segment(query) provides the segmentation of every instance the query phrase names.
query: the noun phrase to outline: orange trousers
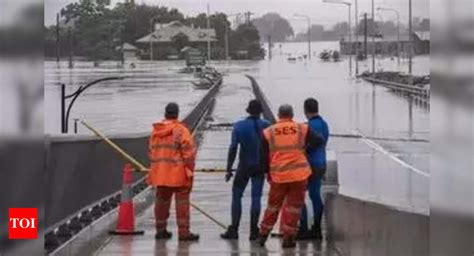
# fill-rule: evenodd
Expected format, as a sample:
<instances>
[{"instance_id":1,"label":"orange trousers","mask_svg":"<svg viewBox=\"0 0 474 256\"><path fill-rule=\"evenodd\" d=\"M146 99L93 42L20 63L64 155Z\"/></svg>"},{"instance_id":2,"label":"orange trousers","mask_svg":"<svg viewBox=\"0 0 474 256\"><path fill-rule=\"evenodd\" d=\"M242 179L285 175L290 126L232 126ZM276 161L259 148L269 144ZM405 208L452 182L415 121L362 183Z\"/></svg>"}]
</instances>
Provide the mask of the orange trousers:
<instances>
[{"instance_id":1,"label":"orange trousers","mask_svg":"<svg viewBox=\"0 0 474 256\"><path fill-rule=\"evenodd\" d=\"M156 231L159 232L166 230L167 225L167 221L169 217L170 213L171 199L174 193L175 199L176 214L178 229L178 236L183 237L189 235L190 225L190 197L191 187L166 187L158 186L156 189L155 214L156 227Z\"/></svg>"},{"instance_id":2,"label":"orange trousers","mask_svg":"<svg viewBox=\"0 0 474 256\"><path fill-rule=\"evenodd\" d=\"M280 221L281 223L281 229L284 238L294 237L297 233L298 227L297 227L301 212L304 203L307 181L306 179L305 181L286 183L276 183L272 182L270 185L267 208L265 211L263 219L260 226L260 231L261 235L268 235L277 221L279 213L284 203Z\"/></svg>"}]
</instances>

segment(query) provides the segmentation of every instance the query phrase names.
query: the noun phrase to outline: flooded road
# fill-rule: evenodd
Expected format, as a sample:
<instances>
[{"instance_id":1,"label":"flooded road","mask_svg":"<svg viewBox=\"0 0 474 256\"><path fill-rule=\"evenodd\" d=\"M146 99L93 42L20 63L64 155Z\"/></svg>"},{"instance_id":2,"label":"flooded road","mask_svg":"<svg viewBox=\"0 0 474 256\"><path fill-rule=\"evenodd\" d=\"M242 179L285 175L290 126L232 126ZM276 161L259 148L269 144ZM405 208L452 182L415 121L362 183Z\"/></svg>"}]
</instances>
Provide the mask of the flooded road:
<instances>
[{"instance_id":1,"label":"flooded road","mask_svg":"<svg viewBox=\"0 0 474 256\"><path fill-rule=\"evenodd\" d=\"M305 121L302 107L304 99L311 96L319 99L321 115L328 121L332 134L359 134L370 137L409 138L429 139L429 110L416 106L410 108L406 99L393 94L386 89L350 77L348 60L344 59L340 62L321 62L315 55L311 61L300 60L287 62L288 53L295 57L306 53L306 43L289 43L281 46L275 44L272 61L214 61L210 64L226 74L223 87L216 101L216 106L212 116L212 122L217 123L233 122L245 116L245 106L253 96L246 74L254 76L269 100L275 113L280 104L289 103L295 107L296 121ZM73 118L83 118L107 134L149 132L152 123L162 118L164 105L171 100L181 104L183 115L191 109L205 92L193 89L190 82L196 79L190 75L179 74L175 71L184 65L181 61L166 62L138 62L133 70L128 64L123 70L114 62L103 63L100 68L94 68L92 63L78 62L74 70L69 71L64 62L59 70L54 62L45 62L45 113L45 129L47 133L58 134L60 126L60 81L67 84L69 93L81 84L106 76L129 75L133 78L117 82L106 82L88 89L75 104L71 114L70 133ZM415 142L401 142L330 137L329 150L336 151L339 166L340 192L345 195L388 205L409 211L425 214L429 214L429 143ZM224 168L231 131L206 131L198 156L198 168ZM415 57L414 68L416 74L429 74L429 57ZM338 45L334 42L313 43L312 48L317 54L324 49L337 49ZM396 66L396 59L377 60L377 69L389 70ZM360 63L360 71L369 70L370 60ZM403 61L400 69L405 70L407 65ZM78 133L89 133L80 127Z\"/></svg>"}]
</instances>

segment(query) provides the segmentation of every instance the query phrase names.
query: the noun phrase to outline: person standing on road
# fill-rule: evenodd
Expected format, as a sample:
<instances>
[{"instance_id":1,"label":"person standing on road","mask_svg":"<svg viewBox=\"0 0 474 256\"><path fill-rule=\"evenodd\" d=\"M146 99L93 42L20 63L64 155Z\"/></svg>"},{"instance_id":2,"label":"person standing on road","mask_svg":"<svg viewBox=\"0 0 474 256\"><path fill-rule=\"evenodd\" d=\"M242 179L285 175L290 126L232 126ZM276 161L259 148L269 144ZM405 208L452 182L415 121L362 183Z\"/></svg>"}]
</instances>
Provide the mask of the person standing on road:
<instances>
[{"instance_id":1,"label":"person standing on road","mask_svg":"<svg viewBox=\"0 0 474 256\"><path fill-rule=\"evenodd\" d=\"M269 180L270 186L267 208L260 226L260 230L259 245L264 246L269 234L277 220L280 210L284 204L280 222L283 235L283 248L296 247L295 238L297 231L297 226L303 205L308 178L311 174L310 166L307 160L305 148L315 148L321 144L322 140L319 135L311 131L306 124L300 124L293 121L293 108L289 105L280 106L278 115L279 119L277 123L264 130L264 147L266 150L266 158L269 165L269 172L267 176Z\"/></svg>"},{"instance_id":2,"label":"person standing on road","mask_svg":"<svg viewBox=\"0 0 474 256\"><path fill-rule=\"evenodd\" d=\"M172 237L172 233L167 231L166 227L170 209L171 199L174 193L179 241L198 241L199 235L190 232L190 194L192 187L196 151L191 133L182 123L178 121L179 107L176 103L169 103L165 109L165 119L161 122L153 124L153 130L149 139L149 145L150 171L147 177L147 181L150 186L156 187L155 215L156 225L156 239L168 239Z\"/></svg>"},{"instance_id":3,"label":"person standing on road","mask_svg":"<svg viewBox=\"0 0 474 256\"><path fill-rule=\"evenodd\" d=\"M258 224L261 208L261 199L264 182L264 177L262 149L262 133L264 129L271 125L269 122L260 118L262 111L262 107L260 102L256 100L251 100L248 105L247 109L248 117L236 123L233 128L231 142L229 149L227 165L227 170L225 178L227 183L232 177L232 167L236 157L238 148L240 145L239 162L232 188L231 224L225 233L221 234L221 238L226 239L238 239L238 232L242 211L242 197L249 180L251 181L251 196L250 221L250 240L254 240L258 238L259 231Z\"/></svg>"},{"instance_id":4,"label":"person standing on road","mask_svg":"<svg viewBox=\"0 0 474 256\"><path fill-rule=\"evenodd\" d=\"M323 142L320 146L313 149L309 149L306 151L309 163L313 174L309 177L307 189L309 193L309 196L312 202L314 224L308 231L308 217L307 208L305 204L303 206L300 222L300 226L297 238L300 239L315 239L322 240L321 223L324 206L322 201L321 192L321 187L322 179L326 171L326 147L329 137L329 129L327 123L319 113L319 104L317 100L313 98L307 98L304 103L304 111L305 115L308 120L308 126L314 131L322 135Z\"/></svg>"}]
</instances>

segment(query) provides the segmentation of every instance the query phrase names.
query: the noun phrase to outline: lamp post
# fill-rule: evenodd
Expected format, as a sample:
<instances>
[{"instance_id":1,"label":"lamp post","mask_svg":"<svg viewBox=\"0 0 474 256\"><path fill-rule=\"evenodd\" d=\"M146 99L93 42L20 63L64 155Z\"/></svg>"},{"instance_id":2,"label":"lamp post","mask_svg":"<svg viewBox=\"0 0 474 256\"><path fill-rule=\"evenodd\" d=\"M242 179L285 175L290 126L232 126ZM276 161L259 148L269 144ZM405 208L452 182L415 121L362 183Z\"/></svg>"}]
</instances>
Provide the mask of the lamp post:
<instances>
[{"instance_id":1,"label":"lamp post","mask_svg":"<svg viewBox=\"0 0 474 256\"><path fill-rule=\"evenodd\" d=\"M376 27L375 18L375 9L374 0L372 0L371 3L371 12L373 28L372 34L372 73L375 73L375 25Z\"/></svg>"},{"instance_id":2,"label":"lamp post","mask_svg":"<svg viewBox=\"0 0 474 256\"><path fill-rule=\"evenodd\" d=\"M409 0L409 69L408 67L410 76L412 73L412 68L413 50L413 38L412 33L413 35L412 22L412 0Z\"/></svg>"},{"instance_id":3,"label":"lamp post","mask_svg":"<svg viewBox=\"0 0 474 256\"><path fill-rule=\"evenodd\" d=\"M150 19L150 52L150 61L153 61L153 40L155 37L155 20L160 16L155 16Z\"/></svg>"},{"instance_id":4,"label":"lamp post","mask_svg":"<svg viewBox=\"0 0 474 256\"><path fill-rule=\"evenodd\" d=\"M308 38L308 57L310 61L311 59L311 36L310 32L311 26L311 22L310 17L306 15L296 14L293 16L298 17L305 18L307 20L308 26L307 36Z\"/></svg>"},{"instance_id":5,"label":"lamp post","mask_svg":"<svg viewBox=\"0 0 474 256\"><path fill-rule=\"evenodd\" d=\"M350 52L349 53L349 73L350 77L352 74L352 33L351 14L351 9L352 3L348 2L332 1L328 0L324 0L322 1L326 3L341 4L346 5L348 8L348 18L349 32L348 30L349 35L348 39L349 39Z\"/></svg>"},{"instance_id":6,"label":"lamp post","mask_svg":"<svg viewBox=\"0 0 474 256\"><path fill-rule=\"evenodd\" d=\"M398 11L394 9L390 8L384 8L380 7L376 9L380 11L390 11L395 13L397 17L397 65L400 66L400 15Z\"/></svg>"}]
</instances>

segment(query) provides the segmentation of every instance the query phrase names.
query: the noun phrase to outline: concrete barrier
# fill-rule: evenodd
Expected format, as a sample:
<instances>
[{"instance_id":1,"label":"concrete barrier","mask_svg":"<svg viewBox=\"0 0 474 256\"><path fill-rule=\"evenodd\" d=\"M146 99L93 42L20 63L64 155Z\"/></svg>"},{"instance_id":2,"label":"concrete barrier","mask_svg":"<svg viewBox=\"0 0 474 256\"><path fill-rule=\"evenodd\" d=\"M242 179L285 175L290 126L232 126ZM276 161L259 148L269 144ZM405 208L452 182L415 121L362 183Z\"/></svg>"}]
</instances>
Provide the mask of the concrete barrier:
<instances>
[{"instance_id":1,"label":"concrete barrier","mask_svg":"<svg viewBox=\"0 0 474 256\"><path fill-rule=\"evenodd\" d=\"M328 233L327 234L328 241L343 255L359 256L372 255L396 256L400 255L409 256L418 256L429 255L429 216L405 212L383 205L364 201L337 194L329 194L326 198L326 202L325 213Z\"/></svg>"}]
</instances>

